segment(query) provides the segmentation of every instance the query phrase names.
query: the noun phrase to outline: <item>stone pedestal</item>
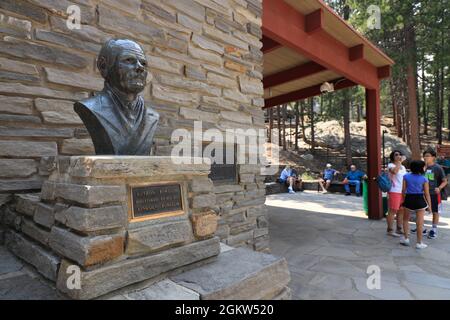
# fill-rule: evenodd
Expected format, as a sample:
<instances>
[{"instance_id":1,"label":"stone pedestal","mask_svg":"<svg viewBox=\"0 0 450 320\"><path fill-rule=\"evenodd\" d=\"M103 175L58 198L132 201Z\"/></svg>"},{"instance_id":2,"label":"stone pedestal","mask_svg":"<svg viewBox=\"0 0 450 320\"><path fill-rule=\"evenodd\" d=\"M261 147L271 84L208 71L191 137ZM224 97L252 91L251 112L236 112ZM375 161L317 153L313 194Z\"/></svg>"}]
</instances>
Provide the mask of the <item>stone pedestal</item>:
<instances>
[{"instance_id":1,"label":"stone pedestal","mask_svg":"<svg viewBox=\"0 0 450 320\"><path fill-rule=\"evenodd\" d=\"M217 216L211 209L215 204L215 196L211 190L194 187L208 179L209 164L191 164L175 165L170 157L118 156L78 156L59 159L57 167L43 185L39 201L23 197L17 201L15 210L29 215L20 222L19 230L26 235L11 230L6 237L6 244L14 252L35 266L45 277L56 281L58 289L74 299L90 299L138 282L154 278L172 270L219 255L220 249L219 240L214 236L217 226ZM30 252L35 252L36 259L30 258ZM35 239L37 243L31 242L29 238ZM76 286L79 278L81 286Z\"/></svg>"}]
</instances>

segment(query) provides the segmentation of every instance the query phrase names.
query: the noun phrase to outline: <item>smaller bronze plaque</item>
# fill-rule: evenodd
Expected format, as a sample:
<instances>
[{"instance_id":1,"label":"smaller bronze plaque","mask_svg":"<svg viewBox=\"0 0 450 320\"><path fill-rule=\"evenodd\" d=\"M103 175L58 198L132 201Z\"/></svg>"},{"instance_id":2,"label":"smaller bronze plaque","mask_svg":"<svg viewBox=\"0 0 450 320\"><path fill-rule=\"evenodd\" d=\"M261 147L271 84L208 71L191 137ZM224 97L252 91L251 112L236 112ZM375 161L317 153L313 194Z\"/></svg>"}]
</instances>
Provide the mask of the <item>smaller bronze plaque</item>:
<instances>
[{"instance_id":1,"label":"smaller bronze plaque","mask_svg":"<svg viewBox=\"0 0 450 320\"><path fill-rule=\"evenodd\" d=\"M131 187L132 217L135 218L141 218L157 214L180 211L183 211L181 187L180 184L164 184L160 185L141 186Z\"/></svg>"}]
</instances>

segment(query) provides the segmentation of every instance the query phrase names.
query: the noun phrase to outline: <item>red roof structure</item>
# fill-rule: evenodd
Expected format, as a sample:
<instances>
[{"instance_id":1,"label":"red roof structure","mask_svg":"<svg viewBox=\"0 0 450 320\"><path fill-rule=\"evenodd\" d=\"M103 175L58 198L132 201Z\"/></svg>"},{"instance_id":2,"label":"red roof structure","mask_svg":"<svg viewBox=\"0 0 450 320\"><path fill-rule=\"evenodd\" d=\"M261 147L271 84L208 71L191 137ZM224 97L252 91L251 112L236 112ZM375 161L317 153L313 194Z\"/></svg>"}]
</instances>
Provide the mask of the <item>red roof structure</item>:
<instances>
[{"instance_id":1,"label":"red roof structure","mask_svg":"<svg viewBox=\"0 0 450 320\"><path fill-rule=\"evenodd\" d=\"M262 20L264 64L264 88L265 108L271 107L316 96L321 94L320 87L325 81L334 84L334 90L360 85L366 88L367 161L369 182L369 219L379 219L383 218L381 194L375 179L381 171L380 90L380 80L390 77L393 61L372 43L356 31L321 0L263 0L263 16Z\"/></svg>"}]
</instances>

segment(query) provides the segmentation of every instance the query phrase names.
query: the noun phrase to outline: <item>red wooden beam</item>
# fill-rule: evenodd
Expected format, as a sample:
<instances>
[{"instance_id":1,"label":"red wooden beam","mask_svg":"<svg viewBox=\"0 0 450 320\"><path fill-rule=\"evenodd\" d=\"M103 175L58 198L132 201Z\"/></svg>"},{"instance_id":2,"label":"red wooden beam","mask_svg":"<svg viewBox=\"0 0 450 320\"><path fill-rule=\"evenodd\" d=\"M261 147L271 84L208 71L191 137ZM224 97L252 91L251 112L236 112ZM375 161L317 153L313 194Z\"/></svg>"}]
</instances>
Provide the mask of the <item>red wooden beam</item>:
<instances>
[{"instance_id":1,"label":"red wooden beam","mask_svg":"<svg viewBox=\"0 0 450 320\"><path fill-rule=\"evenodd\" d=\"M381 192L375 179L376 179L381 170L381 129L380 91L379 88L374 90L366 89L366 126L367 154L368 198L368 213L369 219L379 220L383 218L382 201L382 197Z\"/></svg>"},{"instance_id":2,"label":"red wooden beam","mask_svg":"<svg viewBox=\"0 0 450 320\"><path fill-rule=\"evenodd\" d=\"M272 107L278 105L291 102L305 99L311 97L316 96L321 94L320 88L322 84L317 85L313 86L288 93L284 94L271 98L265 99L265 105L263 109ZM329 82L335 83L335 88L334 86L335 91L338 90L358 85L352 81L345 79L339 78Z\"/></svg>"},{"instance_id":3,"label":"red wooden beam","mask_svg":"<svg viewBox=\"0 0 450 320\"><path fill-rule=\"evenodd\" d=\"M378 67L377 70L379 79L383 79L391 77L391 66L387 65L387 66Z\"/></svg>"},{"instance_id":4,"label":"red wooden beam","mask_svg":"<svg viewBox=\"0 0 450 320\"><path fill-rule=\"evenodd\" d=\"M266 54L278 48L282 47L282 45L275 41L270 38L263 36L262 41L263 45L262 50L263 54Z\"/></svg>"},{"instance_id":5,"label":"red wooden beam","mask_svg":"<svg viewBox=\"0 0 450 320\"><path fill-rule=\"evenodd\" d=\"M334 38L322 29L318 30L313 33L307 33L305 29L305 16L283 1L277 0L264 0L263 21L262 29L264 35L274 40L282 45L292 49L309 59L316 62L330 70L335 72L352 81L371 89L378 87L379 80L377 70L374 66L364 59L360 59L355 61L350 61L348 47Z\"/></svg>"},{"instance_id":6,"label":"red wooden beam","mask_svg":"<svg viewBox=\"0 0 450 320\"><path fill-rule=\"evenodd\" d=\"M364 59L364 46L365 45L362 44L349 48L349 57L350 61L356 61L362 59Z\"/></svg>"},{"instance_id":7,"label":"red wooden beam","mask_svg":"<svg viewBox=\"0 0 450 320\"><path fill-rule=\"evenodd\" d=\"M326 68L314 62L310 62L303 64L284 71L279 72L268 76L264 77L263 82L264 88L274 87L274 86L278 85L312 75L320 72L326 70Z\"/></svg>"},{"instance_id":8,"label":"red wooden beam","mask_svg":"<svg viewBox=\"0 0 450 320\"><path fill-rule=\"evenodd\" d=\"M319 9L305 16L305 31L310 34L314 32L319 31L323 29L323 9Z\"/></svg>"}]
</instances>

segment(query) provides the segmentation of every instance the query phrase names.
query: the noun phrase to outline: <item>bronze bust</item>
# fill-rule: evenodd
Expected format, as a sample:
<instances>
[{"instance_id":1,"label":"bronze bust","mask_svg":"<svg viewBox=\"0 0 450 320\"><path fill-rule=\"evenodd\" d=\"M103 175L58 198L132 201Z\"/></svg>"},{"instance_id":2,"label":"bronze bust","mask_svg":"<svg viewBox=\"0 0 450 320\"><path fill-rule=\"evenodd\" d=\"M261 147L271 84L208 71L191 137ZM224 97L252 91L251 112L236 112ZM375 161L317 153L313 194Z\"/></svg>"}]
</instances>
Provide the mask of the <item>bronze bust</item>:
<instances>
[{"instance_id":1,"label":"bronze bust","mask_svg":"<svg viewBox=\"0 0 450 320\"><path fill-rule=\"evenodd\" d=\"M153 139L159 119L159 114L150 107L145 105L143 98L139 94L145 88L148 71L146 58L141 46L132 40L122 39L110 39L102 46L97 61L97 66L105 82L103 90L94 96L74 103L74 109L83 121L92 139L97 155L150 155Z\"/></svg>"}]
</instances>

